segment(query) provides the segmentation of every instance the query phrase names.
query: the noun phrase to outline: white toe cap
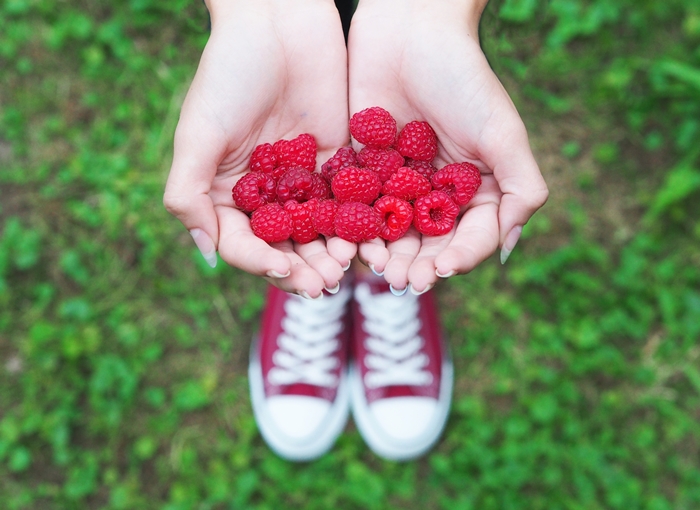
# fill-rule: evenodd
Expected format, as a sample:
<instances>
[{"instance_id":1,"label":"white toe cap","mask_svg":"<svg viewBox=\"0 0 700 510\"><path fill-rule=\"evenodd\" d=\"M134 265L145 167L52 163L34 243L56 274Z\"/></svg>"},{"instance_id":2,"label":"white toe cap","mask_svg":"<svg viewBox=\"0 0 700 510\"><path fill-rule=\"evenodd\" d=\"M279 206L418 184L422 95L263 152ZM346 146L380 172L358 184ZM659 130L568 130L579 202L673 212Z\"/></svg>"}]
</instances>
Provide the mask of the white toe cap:
<instances>
[{"instance_id":1,"label":"white toe cap","mask_svg":"<svg viewBox=\"0 0 700 510\"><path fill-rule=\"evenodd\" d=\"M410 440L419 437L431 428L435 413L438 409L438 400L427 397L394 397L379 400L370 404L369 409L374 418L384 433L398 440Z\"/></svg>"},{"instance_id":2,"label":"white toe cap","mask_svg":"<svg viewBox=\"0 0 700 510\"><path fill-rule=\"evenodd\" d=\"M267 398L266 404L269 415L275 427L285 436L295 439L304 439L315 433L330 411L331 405L329 401L316 397L293 395L279 395Z\"/></svg>"}]
</instances>

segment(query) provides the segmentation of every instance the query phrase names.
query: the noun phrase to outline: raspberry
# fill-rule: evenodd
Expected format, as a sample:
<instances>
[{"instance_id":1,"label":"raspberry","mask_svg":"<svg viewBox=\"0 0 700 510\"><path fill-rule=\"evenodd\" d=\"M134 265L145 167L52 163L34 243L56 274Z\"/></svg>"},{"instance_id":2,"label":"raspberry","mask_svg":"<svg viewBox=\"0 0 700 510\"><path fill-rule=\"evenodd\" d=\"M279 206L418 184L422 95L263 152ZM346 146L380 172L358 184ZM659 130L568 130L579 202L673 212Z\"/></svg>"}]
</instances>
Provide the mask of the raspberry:
<instances>
[{"instance_id":1,"label":"raspberry","mask_svg":"<svg viewBox=\"0 0 700 510\"><path fill-rule=\"evenodd\" d=\"M338 172L331 183L332 190L335 197L339 202L360 202L368 204L372 203L379 195L382 186L379 178L376 173L369 170L355 167L346 167Z\"/></svg>"},{"instance_id":2,"label":"raspberry","mask_svg":"<svg viewBox=\"0 0 700 510\"><path fill-rule=\"evenodd\" d=\"M358 202L346 202L339 206L335 221L336 233L339 237L350 242L355 243L365 242L376 238L379 234L381 226L381 219L376 211L370 206L366 204Z\"/></svg>"},{"instance_id":3,"label":"raspberry","mask_svg":"<svg viewBox=\"0 0 700 510\"><path fill-rule=\"evenodd\" d=\"M477 167L469 162L449 164L436 172L431 179L432 184L434 189L443 191L448 194L453 201L459 206L464 205L470 201L480 186L482 181L480 173Z\"/></svg>"},{"instance_id":4,"label":"raspberry","mask_svg":"<svg viewBox=\"0 0 700 510\"><path fill-rule=\"evenodd\" d=\"M378 174L382 183L389 179L394 172L404 165L404 158L396 151L392 149L377 149L366 147L360 151L357 158L361 165L372 170Z\"/></svg>"},{"instance_id":5,"label":"raspberry","mask_svg":"<svg viewBox=\"0 0 700 510\"><path fill-rule=\"evenodd\" d=\"M291 140L280 140L276 142L272 146L277 159L277 166L281 167L285 171L295 167L301 167L311 172L315 170L317 151L316 141L312 135L304 133Z\"/></svg>"},{"instance_id":6,"label":"raspberry","mask_svg":"<svg viewBox=\"0 0 700 510\"><path fill-rule=\"evenodd\" d=\"M291 216L282 206L276 203L269 203L260 207L253 212L250 222L253 233L258 237L269 243L285 241L290 237L293 229Z\"/></svg>"},{"instance_id":7,"label":"raspberry","mask_svg":"<svg viewBox=\"0 0 700 510\"><path fill-rule=\"evenodd\" d=\"M401 167L392 175L390 179L385 182L382 189L382 194L395 196L404 200L412 200L425 195L431 191L430 181L415 171L407 167Z\"/></svg>"},{"instance_id":8,"label":"raspberry","mask_svg":"<svg viewBox=\"0 0 700 510\"><path fill-rule=\"evenodd\" d=\"M277 161L277 157L273 149L273 145L267 143L256 146L251 155L249 165L251 171L262 172L271 175L275 179L279 178L279 175L275 175L275 169Z\"/></svg>"},{"instance_id":9,"label":"raspberry","mask_svg":"<svg viewBox=\"0 0 700 510\"><path fill-rule=\"evenodd\" d=\"M330 199L320 201L315 215L313 219L314 226L317 232L327 237L335 236L335 219L339 205L339 203L335 200Z\"/></svg>"},{"instance_id":10,"label":"raspberry","mask_svg":"<svg viewBox=\"0 0 700 510\"><path fill-rule=\"evenodd\" d=\"M423 161L430 161L435 158L438 148L437 137L433 129L427 122L419 121L412 121L405 125L397 137L396 150L405 157Z\"/></svg>"},{"instance_id":11,"label":"raspberry","mask_svg":"<svg viewBox=\"0 0 700 510\"><path fill-rule=\"evenodd\" d=\"M351 135L359 142L365 145L376 148L386 148L392 145L396 137L397 129L396 121L389 112L379 107L371 107L356 113L350 119L349 127Z\"/></svg>"},{"instance_id":12,"label":"raspberry","mask_svg":"<svg viewBox=\"0 0 700 510\"><path fill-rule=\"evenodd\" d=\"M414 218L413 223L417 230L422 234L430 236L438 236L446 234L453 228L456 219L459 212L459 208L449 197L444 191L432 191L414 202Z\"/></svg>"},{"instance_id":13,"label":"raspberry","mask_svg":"<svg viewBox=\"0 0 700 510\"><path fill-rule=\"evenodd\" d=\"M288 200L295 200L299 202L303 202L313 197L314 180L310 171L300 167L296 167L285 172L280 178L277 184L277 200L280 204L284 204Z\"/></svg>"},{"instance_id":14,"label":"raspberry","mask_svg":"<svg viewBox=\"0 0 700 510\"><path fill-rule=\"evenodd\" d=\"M357 166L358 161L355 151L350 147L342 147L336 151L336 152L327 162L322 165L321 170L323 176L330 182L338 171L349 166Z\"/></svg>"},{"instance_id":15,"label":"raspberry","mask_svg":"<svg viewBox=\"0 0 700 510\"><path fill-rule=\"evenodd\" d=\"M379 214L382 222L379 236L388 241L395 241L404 236L407 231L410 227L413 219L413 208L409 202L393 196L383 196L378 199L373 206L375 211Z\"/></svg>"},{"instance_id":16,"label":"raspberry","mask_svg":"<svg viewBox=\"0 0 700 510\"><path fill-rule=\"evenodd\" d=\"M428 179L431 179L432 175L438 170L431 162L427 161L422 161L411 159L407 159L405 165L419 173Z\"/></svg>"},{"instance_id":17,"label":"raspberry","mask_svg":"<svg viewBox=\"0 0 700 510\"><path fill-rule=\"evenodd\" d=\"M318 237L318 233L314 227L313 221L319 202L315 197L303 203L299 203L293 200L286 201L283 208L290 214L292 222L292 228L291 237L293 241L303 244L311 242Z\"/></svg>"},{"instance_id":18,"label":"raspberry","mask_svg":"<svg viewBox=\"0 0 700 510\"><path fill-rule=\"evenodd\" d=\"M250 212L267 203L274 201L276 197L276 187L274 179L269 175L259 172L250 172L239 179L234 186L232 190L232 195L235 205L243 211Z\"/></svg>"},{"instance_id":19,"label":"raspberry","mask_svg":"<svg viewBox=\"0 0 700 510\"><path fill-rule=\"evenodd\" d=\"M331 197L331 189L329 184L326 180L321 174L317 173L312 173L312 186L310 192L310 197L317 198L320 200L327 199Z\"/></svg>"}]
</instances>

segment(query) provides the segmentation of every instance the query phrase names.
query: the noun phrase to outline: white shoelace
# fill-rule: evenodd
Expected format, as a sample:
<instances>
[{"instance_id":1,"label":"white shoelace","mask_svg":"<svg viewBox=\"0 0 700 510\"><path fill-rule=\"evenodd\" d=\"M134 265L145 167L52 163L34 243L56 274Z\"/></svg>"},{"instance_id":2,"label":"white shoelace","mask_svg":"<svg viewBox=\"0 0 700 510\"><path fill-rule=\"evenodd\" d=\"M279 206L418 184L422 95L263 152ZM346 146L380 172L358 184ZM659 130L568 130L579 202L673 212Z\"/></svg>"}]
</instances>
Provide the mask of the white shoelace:
<instances>
[{"instance_id":1,"label":"white shoelace","mask_svg":"<svg viewBox=\"0 0 700 510\"><path fill-rule=\"evenodd\" d=\"M349 295L349 290L341 288L338 294L329 296L317 301L308 300L294 295L284 305L286 316L281 323L283 331L277 341L279 349L273 354L274 367L267 373L269 382L276 385L287 385L297 383L304 383L325 387L335 387L338 383L338 376L332 371L337 368L340 362L335 354L340 347L338 336L344 326L342 320Z\"/></svg>"},{"instance_id":2,"label":"white shoelace","mask_svg":"<svg viewBox=\"0 0 700 510\"><path fill-rule=\"evenodd\" d=\"M425 341L419 334L422 323L418 317L419 306L417 297L409 294L399 298L389 293L372 294L368 285L363 283L356 286L355 297L365 318L363 328L369 337L365 340L365 346L368 351L364 361L368 369L364 379L365 385L370 389L394 385L426 385L432 383L432 375L426 368L430 360L421 350Z\"/></svg>"}]
</instances>

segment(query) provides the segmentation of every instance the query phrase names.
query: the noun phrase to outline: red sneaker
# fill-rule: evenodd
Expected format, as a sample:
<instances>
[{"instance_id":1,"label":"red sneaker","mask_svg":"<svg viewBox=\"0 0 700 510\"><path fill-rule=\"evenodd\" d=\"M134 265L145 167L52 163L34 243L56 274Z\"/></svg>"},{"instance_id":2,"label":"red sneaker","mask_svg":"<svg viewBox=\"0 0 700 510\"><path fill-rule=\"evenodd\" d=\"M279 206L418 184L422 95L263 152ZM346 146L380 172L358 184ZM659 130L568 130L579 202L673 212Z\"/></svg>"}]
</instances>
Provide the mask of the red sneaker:
<instances>
[{"instance_id":1,"label":"red sneaker","mask_svg":"<svg viewBox=\"0 0 700 510\"><path fill-rule=\"evenodd\" d=\"M349 315L350 286L346 285L336 294L325 293L322 299L308 300L270 286L260 334L253 343L249 367L249 379L253 410L261 434L273 451L283 458L296 461L310 460L320 456L330 449L344 428L349 415L349 392L346 369L348 344L350 336Z\"/></svg>"},{"instance_id":2,"label":"red sneaker","mask_svg":"<svg viewBox=\"0 0 700 510\"><path fill-rule=\"evenodd\" d=\"M442 339L438 315L432 291L417 296L410 292L399 297L391 293L388 285L383 280L359 277L355 287L353 310L354 330L351 348L353 356L350 366L350 386L352 411L357 427L370 448L378 455L391 460L408 460L419 456L428 451L440 437L449 413L453 380L453 366Z\"/></svg>"}]
</instances>

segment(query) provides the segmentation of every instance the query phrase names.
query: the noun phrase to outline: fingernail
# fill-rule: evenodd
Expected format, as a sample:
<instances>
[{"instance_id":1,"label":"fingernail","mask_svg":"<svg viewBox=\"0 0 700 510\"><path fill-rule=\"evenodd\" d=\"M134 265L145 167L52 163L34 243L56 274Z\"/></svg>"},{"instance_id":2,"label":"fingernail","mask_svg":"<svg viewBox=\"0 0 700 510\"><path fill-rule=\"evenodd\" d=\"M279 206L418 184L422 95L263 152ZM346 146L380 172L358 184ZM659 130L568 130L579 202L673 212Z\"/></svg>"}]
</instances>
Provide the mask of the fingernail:
<instances>
[{"instance_id":1,"label":"fingernail","mask_svg":"<svg viewBox=\"0 0 700 510\"><path fill-rule=\"evenodd\" d=\"M314 298L309 295L308 292L304 291L300 291L298 294L302 297L308 300L319 300L323 298L323 293L320 293L319 296L318 296Z\"/></svg>"},{"instance_id":2,"label":"fingernail","mask_svg":"<svg viewBox=\"0 0 700 510\"><path fill-rule=\"evenodd\" d=\"M286 274L282 274L274 270L271 270L266 273L269 277L278 278L284 278L288 277L291 273L291 270L288 270Z\"/></svg>"},{"instance_id":3,"label":"fingernail","mask_svg":"<svg viewBox=\"0 0 700 510\"><path fill-rule=\"evenodd\" d=\"M410 285L409 283L409 288L411 293L414 295L419 296L427 292L431 289L433 288L434 284L430 284L425 287L425 289L419 292L415 290L411 283Z\"/></svg>"},{"instance_id":4,"label":"fingernail","mask_svg":"<svg viewBox=\"0 0 700 510\"><path fill-rule=\"evenodd\" d=\"M448 278L455 275L456 273L456 271L452 270L445 274L441 274L436 268L435 273L436 275L441 278Z\"/></svg>"},{"instance_id":5,"label":"fingernail","mask_svg":"<svg viewBox=\"0 0 700 510\"><path fill-rule=\"evenodd\" d=\"M352 261L348 261L347 265L344 268L343 266L343 271L345 272L350 268Z\"/></svg>"},{"instance_id":6,"label":"fingernail","mask_svg":"<svg viewBox=\"0 0 700 510\"><path fill-rule=\"evenodd\" d=\"M377 276L382 276L384 275L384 271L380 272L377 272L375 269L374 265L371 263L368 264L368 265L372 272Z\"/></svg>"},{"instance_id":7,"label":"fingernail","mask_svg":"<svg viewBox=\"0 0 700 510\"><path fill-rule=\"evenodd\" d=\"M328 293L333 294L333 295L338 293L340 288L340 282L338 282L335 287L331 288L325 287L324 288Z\"/></svg>"},{"instance_id":8,"label":"fingernail","mask_svg":"<svg viewBox=\"0 0 700 510\"><path fill-rule=\"evenodd\" d=\"M213 242L206 232L198 228L194 228L189 231L197 247L207 263L212 268L216 267L217 261L217 256L215 247Z\"/></svg>"},{"instance_id":9,"label":"fingernail","mask_svg":"<svg viewBox=\"0 0 700 510\"><path fill-rule=\"evenodd\" d=\"M392 294L398 297L403 296L407 291L408 290L408 286L401 290L396 290L390 283L389 287Z\"/></svg>"},{"instance_id":10,"label":"fingernail","mask_svg":"<svg viewBox=\"0 0 700 510\"><path fill-rule=\"evenodd\" d=\"M515 247L519 239L522 232L522 226L515 226L508 234L505 239L502 247L500 253L500 260L501 264L505 264L510 255Z\"/></svg>"}]
</instances>

